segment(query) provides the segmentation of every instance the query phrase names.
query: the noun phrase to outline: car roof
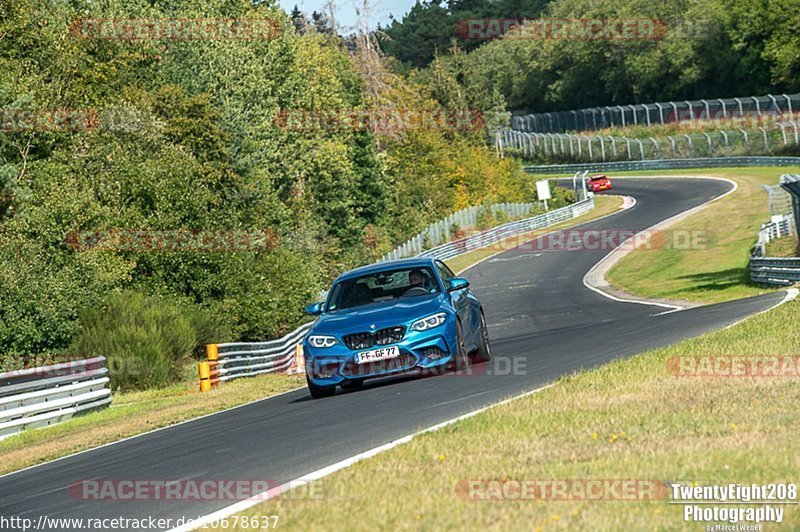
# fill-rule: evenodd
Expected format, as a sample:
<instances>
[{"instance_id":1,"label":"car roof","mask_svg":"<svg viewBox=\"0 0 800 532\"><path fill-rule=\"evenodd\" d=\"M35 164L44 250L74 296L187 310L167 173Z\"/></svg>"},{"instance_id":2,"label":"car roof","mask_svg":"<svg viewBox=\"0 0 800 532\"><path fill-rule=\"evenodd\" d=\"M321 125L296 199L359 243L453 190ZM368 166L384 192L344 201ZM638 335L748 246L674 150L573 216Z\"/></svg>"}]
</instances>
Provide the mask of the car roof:
<instances>
[{"instance_id":1,"label":"car roof","mask_svg":"<svg viewBox=\"0 0 800 532\"><path fill-rule=\"evenodd\" d=\"M340 275L336 281L381 271L401 268L406 267L422 267L424 266L433 267L435 258L430 257L416 257L414 258L402 259L383 262L360 267L346 272Z\"/></svg>"}]
</instances>

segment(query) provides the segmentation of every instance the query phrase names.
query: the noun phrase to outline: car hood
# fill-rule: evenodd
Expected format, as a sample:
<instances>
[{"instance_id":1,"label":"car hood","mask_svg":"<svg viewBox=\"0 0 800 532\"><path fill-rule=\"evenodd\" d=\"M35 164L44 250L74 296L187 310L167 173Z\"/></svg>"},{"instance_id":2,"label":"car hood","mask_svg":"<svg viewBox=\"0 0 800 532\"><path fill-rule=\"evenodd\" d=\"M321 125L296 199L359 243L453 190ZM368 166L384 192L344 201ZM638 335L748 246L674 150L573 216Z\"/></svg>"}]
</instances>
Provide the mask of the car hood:
<instances>
[{"instance_id":1,"label":"car hood","mask_svg":"<svg viewBox=\"0 0 800 532\"><path fill-rule=\"evenodd\" d=\"M380 329L400 325L410 325L410 322L442 310L442 305L446 296L442 294L413 297L372 304L350 309L325 313L319 317L312 330L312 334L332 334L341 335Z\"/></svg>"}]
</instances>

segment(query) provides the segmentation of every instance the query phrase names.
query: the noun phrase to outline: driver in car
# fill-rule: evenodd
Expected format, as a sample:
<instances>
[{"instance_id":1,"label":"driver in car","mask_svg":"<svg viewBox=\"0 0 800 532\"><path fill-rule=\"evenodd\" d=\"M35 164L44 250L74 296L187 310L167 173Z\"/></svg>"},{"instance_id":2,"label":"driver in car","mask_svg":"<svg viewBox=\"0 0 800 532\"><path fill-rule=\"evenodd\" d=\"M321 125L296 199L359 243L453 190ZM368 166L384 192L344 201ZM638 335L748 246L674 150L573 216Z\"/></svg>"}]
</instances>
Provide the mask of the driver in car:
<instances>
[{"instance_id":1,"label":"driver in car","mask_svg":"<svg viewBox=\"0 0 800 532\"><path fill-rule=\"evenodd\" d=\"M409 274L409 281L410 285L409 288L420 287L427 290L426 276L418 269L413 269Z\"/></svg>"},{"instance_id":2,"label":"driver in car","mask_svg":"<svg viewBox=\"0 0 800 532\"><path fill-rule=\"evenodd\" d=\"M409 272L409 288L405 291L404 296L421 295L430 292L429 278L419 269L414 269Z\"/></svg>"}]
</instances>

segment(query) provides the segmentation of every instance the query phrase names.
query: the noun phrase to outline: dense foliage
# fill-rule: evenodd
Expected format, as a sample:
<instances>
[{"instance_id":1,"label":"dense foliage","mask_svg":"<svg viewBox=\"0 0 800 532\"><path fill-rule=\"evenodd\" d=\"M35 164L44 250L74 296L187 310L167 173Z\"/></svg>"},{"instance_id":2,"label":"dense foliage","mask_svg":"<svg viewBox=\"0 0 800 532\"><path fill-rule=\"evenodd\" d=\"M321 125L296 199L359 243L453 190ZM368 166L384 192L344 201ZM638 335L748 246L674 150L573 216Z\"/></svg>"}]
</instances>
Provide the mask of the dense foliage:
<instances>
[{"instance_id":1,"label":"dense foliage","mask_svg":"<svg viewBox=\"0 0 800 532\"><path fill-rule=\"evenodd\" d=\"M266 1L255 6L244 0L185 0L158 4L145 0L64 1L0 0L0 105L6 118L18 110L88 110L89 119L74 127L41 128L3 122L0 132L0 366L19 365L42 353L94 354L107 348L112 356L127 345L130 352L155 357L148 342L167 323L179 324L180 331L158 340L169 349L149 380L161 383L175 378L175 364L213 333L216 340L269 338L287 332L302 320L301 308L341 269L370 261L431 222L455 209L487 201L530 201L534 194L517 165L499 160L486 148L484 132L420 131L396 134L354 130L296 129L280 127L276 114L284 109L319 110L356 109L368 106L363 72L341 39L306 29L299 33L289 16ZM82 18L131 19L174 17L270 18L281 28L269 39L141 39L87 38L76 21ZM178 251L160 246L84 246L86 233L110 235L119 230L204 232L259 231L273 235L271 246L232 250L225 247ZM409 82L391 105L440 107L423 86ZM219 328L187 315L197 310L221 319Z\"/></svg>"},{"instance_id":2,"label":"dense foliage","mask_svg":"<svg viewBox=\"0 0 800 532\"><path fill-rule=\"evenodd\" d=\"M537 17L547 4L547 0L449 0L443 3L432 0L418 0L401 19L393 19L390 25L383 29L388 38L384 45L384 51L405 63L418 67L427 66L438 52L443 53L455 44L465 50L471 50L482 44L481 40L471 38L464 30L469 20L478 21L485 19L520 19Z\"/></svg>"},{"instance_id":3,"label":"dense foliage","mask_svg":"<svg viewBox=\"0 0 800 532\"><path fill-rule=\"evenodd\" d=\"M799 92L800 86L800 38L796 29L800 16L800 3L775 0L673 0L668 2L604 0L551 0L540 13L538 4L532 4L529 12L517 9L491 0L472 0L478 6L472 10L484 17L625 20L657 19L665 30L654 38L641 39L531 38L511 32L505 39L464 41L457 30L457 22L472 13L461 3L417 3L402 21L394 21L386 31L393 39L384 45L387 52L408 65L423 66L451 71L466 94L479 95L498 91L506 98L509 108L536 111L565 110L607 105ZM451 42L472 53L451 56Z\"/></svg>"}]
</instances>

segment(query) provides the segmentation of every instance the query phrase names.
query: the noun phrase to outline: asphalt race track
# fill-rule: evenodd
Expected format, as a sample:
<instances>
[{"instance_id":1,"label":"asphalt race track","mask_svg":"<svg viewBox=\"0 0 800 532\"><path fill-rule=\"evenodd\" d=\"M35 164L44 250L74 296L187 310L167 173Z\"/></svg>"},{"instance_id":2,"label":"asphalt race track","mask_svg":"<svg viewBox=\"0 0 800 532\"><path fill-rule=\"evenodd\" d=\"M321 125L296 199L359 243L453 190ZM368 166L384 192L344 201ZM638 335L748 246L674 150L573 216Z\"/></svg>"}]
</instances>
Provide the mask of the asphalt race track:
<instances>
[{"instance_id":1,"label":"asphalt race track","mask_svg":"<svg viewBox=\"0 0 800 532\"><path fill-rule=\"evenodd\" d=\"M432 425L538 387L580 368L588 368L719 328L779 303L785 292L664 314L667 308L614 301L583 286L583 275L610 250L541 251L525 246L490 258L465 273L484 305L495 359L518 359L516 375L501 370L509 364L489 363L485 372L506 374L394 379L365 386L363 390L313 402L304 389L14 473L0 478L0 516L41 517L197 517L230 505L235 501L84 501L73 498L68 491L69 484L86 479L269 479L285 482ZM638 204L624 212L579 226L583 229L641 230L729 191L731 184L714 180L631 179L615 181L615 193L635 196Z\"/></svg>"}]
</instances>

